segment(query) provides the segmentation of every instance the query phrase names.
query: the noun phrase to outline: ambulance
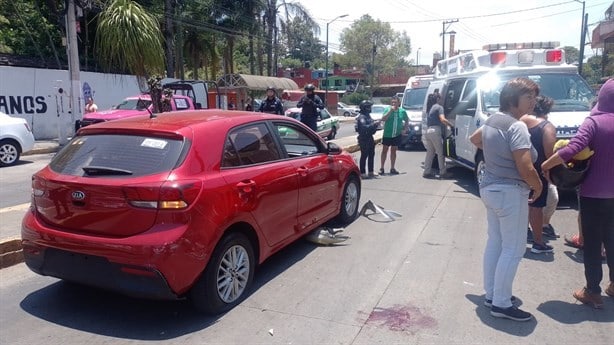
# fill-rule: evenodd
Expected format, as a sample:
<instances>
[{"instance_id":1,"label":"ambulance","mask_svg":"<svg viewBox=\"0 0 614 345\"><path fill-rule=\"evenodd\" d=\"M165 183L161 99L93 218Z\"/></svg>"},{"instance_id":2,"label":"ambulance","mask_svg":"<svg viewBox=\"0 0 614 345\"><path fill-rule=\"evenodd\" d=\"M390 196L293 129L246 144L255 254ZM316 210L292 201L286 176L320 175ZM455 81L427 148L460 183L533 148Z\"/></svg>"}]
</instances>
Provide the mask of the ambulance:
<instances>
[{"instance_id":1,"label":"ambulance","mask_svg":"<svg viewBox=\"0 0 614 345\"><path fill-rule=\"evenodd\" d=\"M591 103L596 96L585 80L578 74L576 66L566 64L564 50L559 48L559 42L531 42L529 43L514 43L492 44L484 46L482 50L467 52L438 62L434 71L434 80L430 83L427 93L431 94L435 89L439 89L444 101L443 105L446 118L454 125L444 142L444 149L446 157L459 165L473 170L478 182L483 173L484 163L483 153L469 141L470 135L483 124L488 117L499 110L499 97L501 89L506 82L517 77L524 77L532 80L540 86L540 94L553 98L554 104L547 119L557 128L557 138L569 138L573 136L585 118L589 115ZM425 100L422 115L422 132L426 130L427 116Z\"/></svg>"},{"instance_id":2,"label":"ambulance","mask_svg":"<svg viewBox=\"0 0 614 345\"><path fill-rule=\"evenodd\" d=\"M409 78L402 96L401 104L403 109L407 112L410 122L408 133L403 135L400 146L402 148L408 148L421 145L422 130L421 128L423 107L426 97L428 88L433 78L433 74L427 75L417 75Z\"/></svg>"}]
</instances>

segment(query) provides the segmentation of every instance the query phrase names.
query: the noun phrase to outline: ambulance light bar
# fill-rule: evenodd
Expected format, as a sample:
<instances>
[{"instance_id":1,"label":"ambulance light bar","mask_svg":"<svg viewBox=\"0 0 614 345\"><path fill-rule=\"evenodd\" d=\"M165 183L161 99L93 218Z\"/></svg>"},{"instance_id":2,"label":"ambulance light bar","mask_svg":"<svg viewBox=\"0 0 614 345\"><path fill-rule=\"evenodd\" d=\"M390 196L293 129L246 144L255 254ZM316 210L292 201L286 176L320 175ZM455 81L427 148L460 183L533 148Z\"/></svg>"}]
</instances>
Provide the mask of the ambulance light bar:
<instances>
[{"instance_id":1,"label":"ambulance light bar","mask_svg":"<svg viewBox=\"0 0 614 345\"><path fill-rule=\"evenodd\" d=\"M483 46L483 49L487 51L503 50L524 49L552 49L560 46L560 42L556 41L547 41L543 42L535 42L513 43L500 43L490 44Z\"/></svg>"}]
</instances>

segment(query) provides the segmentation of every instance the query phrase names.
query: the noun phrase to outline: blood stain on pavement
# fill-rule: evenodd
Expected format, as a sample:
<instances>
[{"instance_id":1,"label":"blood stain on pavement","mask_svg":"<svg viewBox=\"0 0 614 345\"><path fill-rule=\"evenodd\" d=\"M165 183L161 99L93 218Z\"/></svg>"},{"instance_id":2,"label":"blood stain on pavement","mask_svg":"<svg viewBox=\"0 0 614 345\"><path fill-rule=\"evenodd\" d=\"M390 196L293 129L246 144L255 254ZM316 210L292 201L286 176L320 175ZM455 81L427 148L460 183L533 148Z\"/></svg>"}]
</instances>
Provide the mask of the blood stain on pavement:
<instances>
[{"instance_id":1,"label":"blood stain on pavement","mask_svg":"<svg viewBox=\"0 0 614 345\"><path fill-rule=\"evenodd\" d=\"M386 327L393 331L411 331L411 329L422 328L435 328L438 322L433 318L422 313L419 308L412 306L394 305L389 308L374 308L367 320L367 324L375 324Z\"/></svg>"}]
</instances>

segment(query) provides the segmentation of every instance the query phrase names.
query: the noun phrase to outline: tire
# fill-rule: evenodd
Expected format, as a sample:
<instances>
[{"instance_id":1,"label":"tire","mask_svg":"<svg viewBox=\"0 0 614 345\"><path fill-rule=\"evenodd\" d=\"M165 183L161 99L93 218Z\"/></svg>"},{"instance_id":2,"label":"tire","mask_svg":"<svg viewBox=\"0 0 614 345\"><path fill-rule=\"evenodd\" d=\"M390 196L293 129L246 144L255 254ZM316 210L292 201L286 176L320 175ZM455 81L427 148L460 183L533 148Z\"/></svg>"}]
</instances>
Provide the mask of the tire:
<instances>
[{"instance_id":1,"label":"tire","mask_svg":"<svg viewBox=\"0 0 614 345\"><path fill-rule=\"evenodd\" d=\"M336 136L337 131L336 127L333 126L331 129L331 131L327 137L327 140L333 140Z\"/></svg>"},{"instance_id":2,"label":"tire","mask_svg":"<svg viewBox=\"0 0 614 345\"><path fill-rule=\"evenodd\" d=\"M207 314L217 314L225 312L235 307L245 298L253 280L256 263L252 244L246 236L240 233L233 232L223 237L215 248L208 264L201 276L192 288L190 294L193 305L199 310ZM224 268L230 268L230 272L224 272ZM222 283L231 284L225 288Z\"/></svg>"},{"instance_id":3,"label":"tire","mask_svg":"<svg viewBox=\"0 0 614 345\"><path fill-rule=\"evenodd\" d=\"M0 140L0 167L4 167L14 165L19 161L21 153L21 149L18 143L13 140L8 139Z\"/></svg>"},{"instance_id":4,"label":"tire","mask_svg":"<svg viewBox=\"0 0 614 345\"><path fill-rule=\"evenodd\" d=\"M336 216L335 220L343 225L346 225L350 223L357 217L361 191L359 181L357 177L353 175L350 175L344 186L343 193L341 199L341 205L339 214Z\"/></svg>"},{"instance_id":5,"label":"tire","mask_svg":"<svg viewBox=\"0 0 614 345\"><path fill-rule=\"evenodd\" d=\"M350 112L346 111L346 113L345 111L343 115L346 117L347 117L351 115Z\"/></svg>"},{"instance_id":6,"label":"tire","mask_svg":"<svg viewBox=\"0 0 614 345\"><path fill-rule=\"evenodd\" d=\"M480 183L482 180L484 172L484 161L483 154L481 151L477 153L476 158L476 163L474 171L475 180L479 188Z\"/></svg>"}]
</instances>

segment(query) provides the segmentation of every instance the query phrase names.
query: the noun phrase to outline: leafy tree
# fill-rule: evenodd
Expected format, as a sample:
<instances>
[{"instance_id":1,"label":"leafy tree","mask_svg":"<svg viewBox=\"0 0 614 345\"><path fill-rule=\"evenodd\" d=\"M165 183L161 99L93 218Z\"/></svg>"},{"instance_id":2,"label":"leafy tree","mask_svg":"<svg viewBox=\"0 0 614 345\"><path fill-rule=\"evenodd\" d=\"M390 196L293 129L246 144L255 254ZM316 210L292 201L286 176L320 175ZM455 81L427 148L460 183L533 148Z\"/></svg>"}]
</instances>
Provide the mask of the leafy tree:
<instances>
[{"instance_id":1,"label":"leafy tree","mask_svg":"<svg viewBox=\"0 0 614 345\"><path fill-rule=\"evenodd\" d=\"M286 24L286 31L283 36L286 38L287 46L285 47L287 51L287 57L293 59L304 62L309 61L313 62L317 59L321 59L325 48L320 42L318 37L316 37L314 30L311 24L302 17L295 17ZM292 34L292 38L287 37L290 31Z\"/></svg>"},{"instance_id":2,"label":"leafy tree","mask_svg":"<svg viewBox=\"0 0 614 345\"><path fill-rule=\"evenodd\" d=\"M96 46L100 62L107 69L114 67L129 71L138 76L147 76L155 73L159 73L163 70L164 62L164 55L162 45L162 37L158 21L136 2L129 0L111 0L99 15L96 40Z\"/></svg>"},{"instance_id":3,"label":"leafy tree","mask_svg":"<svg viewBox=\"0 0 614 345\"><path fill-rule=\"evenodd\" d=\"M374 20L370 15L363 15L360 19L354 22L350 27L343 30L340 39L341 47L346 53L335 62L346 68L355 67L364 68L374 82L376 74L392 72L395 68L408 66L407 58L411 52L411 42L406 32L399 33L393 30L390 24Z\"/></svg>"},{"instance_id":4,"label":"leafy tree","mask_svg":"<svg viewBox=\"0 0 614 345\"><path fill-rule=\"evenodd\" d=\"M569 64L573 64L578 63L579 59L579 50L576 48L572 46L564 46L563 49L565 53L565 62Z\"/></svg>"}]
</instances>

